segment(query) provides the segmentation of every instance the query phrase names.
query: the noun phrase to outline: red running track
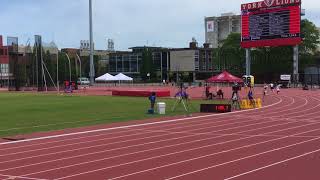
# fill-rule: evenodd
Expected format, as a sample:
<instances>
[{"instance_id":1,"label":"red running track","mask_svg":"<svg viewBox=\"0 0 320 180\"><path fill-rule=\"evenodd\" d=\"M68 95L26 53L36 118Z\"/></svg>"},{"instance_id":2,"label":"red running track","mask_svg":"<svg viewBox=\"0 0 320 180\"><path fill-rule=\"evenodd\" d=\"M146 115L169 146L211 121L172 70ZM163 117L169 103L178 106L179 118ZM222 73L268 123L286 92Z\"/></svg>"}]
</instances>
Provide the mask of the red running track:
<instances>
[{"instance_id":1,"label":"red running track","mask_svg":"<svg viewBox=\"0 0 320 180\"><path fill-rule=\"evenodd\" d=\"M271 180L320 180L319 166L320 162L320 97L320 93L316 91L304 91L291 89L283 90L281 95L267 96L268 101L273 103L260 109L222 114L209 115L144 123L133 122L125 125L106 128L102 127L83 131L76 130L67 134L57 133L53 135L36 137L24 141L0 143L0 179L28 179L32 180L47 179L74 179L79 180L98 179L163 180L181 179L186 180Z\"/></svg>"}]
</instances>

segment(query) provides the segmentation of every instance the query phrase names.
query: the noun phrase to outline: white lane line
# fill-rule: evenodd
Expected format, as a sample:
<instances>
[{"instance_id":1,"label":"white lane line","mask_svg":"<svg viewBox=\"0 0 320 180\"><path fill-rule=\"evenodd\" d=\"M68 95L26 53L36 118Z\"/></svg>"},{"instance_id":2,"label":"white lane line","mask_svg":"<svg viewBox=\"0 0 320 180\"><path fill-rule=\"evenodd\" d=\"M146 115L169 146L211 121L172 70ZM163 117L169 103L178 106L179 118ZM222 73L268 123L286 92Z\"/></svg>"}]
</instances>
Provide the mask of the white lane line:
<instances>
[{"instance_id":1,"label":"white lane line","mask_svg":"<svg viewBox=\"0 0 320 180\"><path fill-rule=\"evenodd\" d=\"M277 162L272 164L270 164L266 166L261 167L247 172L236 175L225 179L223 180L229 180L233 179L246 175L257 172L258 171L271 167L277 165L284 163L300 158L310 155L315 153L320 152L320 149L316 150L302 154L301 155L286 159L282 161Z\"/></svg>"},{"instance_id":2,"label":"white lane line","mask_svg":"<svg viewBox=\"0 0 320 180\"><path fill-rule=\"evenodd\" d=\"M312 107L313 108L304 109L305 112L308 111L315 109L320 106L319 99L312 97L311 98L318 101L317 105ZM286 116L299 113L302 111L298 111L290 113L285 113L285 116ZM294 116L290 116L290 118L293 118L305 116L306 114L302 114L300 115ZM311 115L319 112L317 111L312 112L314 113L308 113L307 115ZM274 116L272 117L279 118L280 118L284 116L284 115L280 115L282 116ZM300 106L303 107L305 106Z\"/></svg>"},{"instance_id":3,"label":"white lane line","mask_svg":"<svg viewBox=\"0 0 320 180\"><path fill-rule=\"evenodd\" d=\"M239 136L254 137L252 136L259 137L283 137L286 135L268 135L252 134L234 133L218 133L210 132L198 133L194 133L186 131L180 131L176 132L164 130L156 130L151 132L161 132L173 134L177 134L194 135L216 135L235 136ZM292 137L301 138L313 138L320 137L320 135L318 136L294 136ZM288 123L283 123L285 124L279 124L275 125L278 126L283 125ZM269 127L263 127L265 128L269 128L272 126L267 126ZM144 130L147 131L152 131L150 130ZM297 122L301 122L299 121L294 121ZM314 122L309 122L312 123Z\"/></svg>"},{"instance_id":4,"label":"white lane line","mask_svg":"<svg viewBox=\"0 0 320 180\"><path fill-rule=\"evenodd\" d=\"M54 141L45 142L41 143L35 143L27 145L20 146L16 146L5 148L0 149L0 153L2 151L6 151L10 150L23 148L35 146L46 145L55 143L71 141L75 140L79 140L80 141L82 139L98 137L104 136L108 136L118 134L131 132L136 131L134 128L133 130L123 131L122 131L115 133L107 133L94 135L79 137L66 139ZM133 134L122 136L112 137L114 138L129 137L134 135L138 135L138 133L134 134ZM106 140L108 139L110 138L106 138ZM100 138L103 139L105 138Z\"/></svg>"},{"instance_id":5,"label":"white lane line","mask_svg":"<svg viewBox=\"0 0 320 180\"><path fill-rule=\"evenodd\" d=\"M181 118L172 120L149 123L139 124L134 125L122 126L111 128L98 129L94 130L77 132L64 134L50 136L46 136L37 138L27 139L19 141L11 142L6 142L0 143L0 145L12 144L16 144L24 142L28 142L40 140L57 138L60 137L75 136L73 135L87 134L95 132L99 132L106 131L121 129L126 129L134 127L141 127L158 124L163 124L182 121L193 119L199 119L209 117L223 116L231 114L235 114L244 112L258 110L256 109L268 108L281 103L282 102L282 98L278 98L281 99L277 102L273 104L259 108L252 109L240 111L232 112L221 114L213 114L201 116L193 117Z\"/></svg>"},{"instance_id":6,"label":"white lane line","mask_svg":"<svg viewBox=\"0 0 320 180\"><path fill-rule=\"evenodd\" d=\"M42 145L50 144L54 143L70 141L74 140L78 140L87 138L103 136L108 136L117 134L126 133L130 132L137 131L136 129L127 129L127 130L111 132L112 133L106 133L94 135L85 136L81 137L71 138L60 140L55 140L47 142L39 143L35 143L27 145L17 146L5 148L0 149L0 152L9 150L35 146ZM172 124L162 125L158 128L161 128L174 127L178 125L181 127L181 125L187 125L182 127L189 127L188 124L191 124L191 126L194 126L193 121L188 121L186 122L179 122L179 124ZM240 118L238 118L236 119L230 119L212 122L210 123L215 124L219 124L223 122L228 122L228 121L232 122L238 119ZM197 120L197 125L199 125L199 122L208 121L212 119L205 118L198 121ZM148 128L143 128L146 129L151 129L155 127L150 127ZM132 135L137 135L138 134L134 134ZM132 136L131 135L127 135L130 136ZM118 137L120 137L119 135Z\"/></svg>"},{"instance_id":7,"label":"white lane line","mask_svg":"<svg viewBox=\"0 0 320 180\"><path fill-rule=\"evenodd\" d=\"M179 175L174 177L168 178L165 180L170 180L180 178L188 175L193 174L200 172L217 167L229 164L240 161L248 159L262 155L273 152L285 149L294 147L295 146L303 144L314 141L319 140L320 138L315 138L313 139L304 141L297 143L282 147L273 149L272 150L266 151L249 156L248 156L241 158L226 162L212 166L210 166L206 168L201 169L187 173Z\"/></svg>"},{"instance_id":8,"label":"white lane line","mask_svg":"<svg viewBox=\"0 0 320 180\"><path fill-rule=\"evenodd\" d=\"M71 146L77 145L90 143L114 139L125 137L130 137L134 135L152 134L152 132L141 132L143 133L138 133L131 135L120 136L111 138L104 138L100 139L83 141L79 142L66 144L54 146L47 147L43 148L33 149L24 151L20 151L12 153L6 154L0 154L0 157L12 155L23 154L30 152L34 152L39 151L52 149ZM169 130L181 129L185 128L201 126L206 125L216 124L216 122L207 122L209 123L197 124L193 124L185 126L179 127L174 126L174 128L170 128L166 130ZM221 127L231 125L245 123L245 122L258 121L256 120L246 120L248 121L235 122L219 125L210 127L210 128ZM278 120L272 120L274 121L269 121L261 122L253 124L253 125L258 124L263 124L276 121ZM206 129L209 127L207 126L204 128L192 129L195 130L201 130ZM237 126L238 128L250 126L250 123L249 125L241 126ZM234 128L230 128L228 129L224 129L222 130L236 129ZM221 130L217 131L214 132L220 132ZM139 131L139 129L136 130ZM165 136L165 135L166 134L162 135Z\"/></svg>"},{"instance_id":9,"label":"white lane line","mask_svg":"<svg viewBox=\"0 0 320 180\"><path fill-rule=\"evenodd\" d=\"M27 177L23 176L18 176L10 175L0 174L0 176L3 176L7 178L3 180L13 180L19 178L19 179L32 180L48 180L46 179L32 178Z\"/></svg>"},{"instance_id":10,"label":"white lane line","mask_svg":"<svg viewBox=\"0 0 320 180\"><path fill-rule=\"evenodd\" d=\"M290 118L285 118L283 115L279 116L272 116L268 118L275 119L288 119L288 121L295 119L293 118L303 117L306 115L301 112L309 111L313 109L315 109L320 106L320 103L316 104L318 105L311 107L313 108L303 109L303 111L296 111L292 113L288 113L284 115L287 116L288 116L288 115L300 113L301 115L294 116L290 116ZM269 116L269 114L274 114L275 113L270 113L268 114L258 115L254 115L257 117L262 117L260 118L267 116ZM310 115L315 115L319 113L319 111L315 111L311 113L308 113L308 117ZM311 98L319 102L320 100L320 99L312 97ZM308 102L306 103L307 105L309 101L306 99L304 99ZM287 109L290 110L296 109L298 108L294 108L292 109ZM304 120L300 120L299 118L300 121L304 121L305 119L304 117ZM274 112L277 114L278 114L278 112ZM306 106L304 105L300 107ZM311 119L315 119L317 118L313 118Z\"/></svg>"},{"instance_id":11,"label":"white lane line","mask_svg":"<svg viewBox=\"0 0 320 180\"><path fill-rule=\"evenodd\" d=\"M227 150L218 152L211 154L198 157L181 161L170 164L165 165L137 172L125 175L124 175L110 179L109 180L117 179L126 177L154 170L179 164L199 159L206 158L212 156L229 152L237 150L254 146L271 142L276 141L290 137L292 135L284 137L269 140L243 146L232 149ZM58 180L73 177L81 175L100 171L114 168L126 165L128 165L154 159L160 158L177 154L195 150L201 149L204 147L209 147L228 143L229 142L235 142L239 140L248 139L250 138L241 138L237 140L233 140L205 146L182 151L165 154L148 158L121 164L102 168L76 174L70 175L55 179ZM38 173L26 174L28 175L39 174L39 172L37 172ZM295 135L304 134L302 133L298 133L296 134L292 134ZM316 130L320 130L320 128L316 129ZM314 131L315 131L314 129L309 132ZM51 170L46 170L48 171L43 171L46 172ZM40 172L40 173L44 173L42 172Z\"/></svg>"},{"instance_id":12,"label":"white lane line","mask_svg":"<svg viewBox=\"0 0 320 180\"><path fill-rule=\"evenodd\" d=\"M279 106L281 107L275 109L279 110L277 109L282 109L290 106L294 104L295 103L295 99L292 97L287 96L283 95L283 97L287 98L292 100L290 103L283 106ZM265 109L255 112L251 113L251 115L259 114L264 113L268 113L268 111L267 110L271 111L269 110L271 109ZM275 111L273 110L270 112L269 113L272 113ZM272 96L275 97L277 96Z\"/></svg>"},{"instance_id":13,"label":"white lane line","mask_svg":"<svg viewBox=\"0 0 320 180\"><path fill-rule=\"evenodd\" d=\"M202 134L192 134L185 136L181 136L177 138L165 139L167 140L154 141L146 143L133 145L129 146L125 146L120 148L110 149L102 151L95 152L93 153L83 154L75 156L47 161L41 161L40 163L36 163L22 166L23 167L32 166L47 163L63 160L79 157L107 152L134 147L145 146L143 145L153 144L161 142L165 142L168 141L181 139L189 137L199 136ZM34 156L29 156L24 158L16 159L12 159L8 161L6 161L0 162L0 164L5 163L12 162L29 159L41 157L50 155L59 154L67 152L79 151L79 150L95 148L99 147L104 146L123 143L126 142L135 141L133 140L128 140L124 141L121 141L107 144L97 145L81 148L64 151L62 151ZM248 130L242 131L238 133L247 133L249 132L267 128L279 126L294 123L292 122L288 122L286 123L278 124L269 126L265 126L265 127ZM202 139L200 140L192 141L184 143L182 144L185 144L204 141L206 140L213 139L226 136L238 136L235 134L229 134L231 135L225 134L218 134L217 133L218 137L214 137ZM142 140L151 138L155 138L153 137L149 137L145 138L139 138L134 140ZM1 171L20 168L21 167L16 166L15 168L5 169L0 170ZM219 132L225 130L223 129L221 130L211 131L213 132ZM168 136L166 135L158 135L154 137ZM174 144L177 145L183 145L181 144ZM202 128L201 128L197 130L204 129Z\"/></svg>"},{"instance_id":14,"label":"white lane line","mask_svg":"<svg viewBox=\"0 0 320 180\"><path fill-rule=\"evenodd\" d=\"M61 151L50 153L33 156L24 157L19 159L11 159L7 161L0 162L0 164L6 163L13 162L30 159L36 158L53 155L56 155L64 153L79 151L81 150L88 149L96 148L106 146L124 143L133 141L151 139L157 137L162 137L172 135L174 134L168 134L166 135L160 135L143 138L132 139L124 141L115 142L106 144L102 144L98 145L90 146L83 147L69 150ZM80 156L72 156L67 158L57 159L53 160L53 161L69 159L76 157L78 157L95 154L112 151L119 150L119 148L116 148L114 149L110 149L102 151L97 151L93 153L83 154L78 155ZM186 136L181 136L177 138L165 139L167 140L151 141L154 142L160 142L174 140L197 136L198 135L188 135ZM142 143L144 144L137 144L133 146L125 146L120 148L121 149L122 149L139 146L140 145L146 145L146 143ZM45 162L43 161L41 161L41 164ZM0 170L0 171L4 171L2 170Z\"/></svg>"},{"instance_id":15,"label":"white lane line","mask_svg":"<svg viewBox=\"0 0 320 180\"><path fill-rule=\"evenodd\" d=\"M267 116L278 117L280 118L280 116L275 116L271 114L275 114L277 115L282 113L283 112L289 111L302 108L302 107L306 106L309 102L310 101L306 98L304 97L306 96L300 97L296 96L296 98L299 98L304 100L305 102L305 103L301 105L294 108L288 109L287 109L280 111L275 112L273 111L266 114L267 113L263 113L263 116ZM315 108L313 106L312 108L304 109L301 111L296 111L292 113L285 113L286 117L287 116L291 114L294 114L298 112L302 112L313 109ZM293 98L292 97L293 101L293 105L295 103L295 99ZM318 101L319 101L319 99L313 98L314 99Z\"/></svg>"},{"instance_id":16,"label":"white lane line","mask_svg":"<svg viewBox=\"0 0 320 180\"><path fill-rule=\"evenodd\" d=\"M0 164L5 163L13 162L23 160L29 159L42 157L51 155L55 155L64 153L77 151L86 149L90 149L99 147L117 144L127 142L146 139L157 137L167 136L165 135L156 135L158 136L144 138L140 138L123 141L116 142L107 144L97 145L85 147L74 149L64 151L60 151L52 153L42 154L34 156L30 156L18 159L13 159L6 161L0 162ZM268 128L273 127L275 127L288 124L294 123L296 122L287 122L285 123L268 126L265 126L265 127L248 130L242 131L238 133L246 133L254 131ZM173 139L181 139L185 138L190 137L201 135L202 134L192 134L194 135L180 136L179 138L175 138L167 139L167 141L169 141ZM73 158L76 156L74 156L66 158L58 159L57 159L53 161L49 161L45 162L43 161L40 163L38 164L41 164L49 162L53 162L59 160L64 160ZM234 134L216 134L220 137L227 136L233 136L237 135L240 136L242 135ZM94 153L93 154L95 154L107 152L116 150L120 150L118 149L108 149L110 150L101 151ZM79 156L76 157L79 157L88 155L92 155L92 152L88 154L83 154ZM120 149L122 149L129 148L133 146L125 146ZM216 132L223 131L223 128L222 130L214 131L211 132ZM145 143L143 144L138 144L135 146L145 145ZM204 128L200 128L199 129L195 129L195 130L199 130ZM161 141L154 141L157 142L163 142Z\"/></svg>"},{"instance_id":17,"label":"white lane line","mask_svg":"<svg viewBox=\"0 0 320 180\"><path fill-rule=\"evenodd\" d=\"M272 114L276 114L284 112L293 110L297 109L301 109L299 108L306 106L304 105L308 104L309 100L308 102L307 98L303 97L298 97L298 96L295 98L299 98L304 100L305 102L305 103L299 106L289 109L285 109L280 111L274 112L272 112L268 113L268 117L271 113L272 116Z\"/></svg>"},{"instance_id":18,"label":"white lane line","mask_svg":"<svg viewBox=\"0 0 320 180\"><path fill-rule=\"evenodd\" d=\"M149 160L155 159L172 155L187 152L197 150L209 147L214 147L212 146L220 145L232 142L236 142L236 141L248 139L253 138L251 137L246 137L242 138L239 138L234 140L226 141L220 143L207 145L205 146L195 148L179 151L173 153L165 154L159 156L155 156L148 158L117 165L99 169L75 175L68 176L66 177L71 177L94 172L104 170L121 166L135 163L144 161ZM109 156L108 158L104 158L96 160L83 162L67 166L56 168L45 170L37 172L30 173L25 175L27 176L42 173L48 172L51 171L63 169L76 166L98 162L111 159L110 158ZM279 132L286 130L298 128L307 126L309 125L300 125L302 126L293 127L285 129L269 132L263 134L268 134L272 133ZM282 139L293 136L291 135L289 136L287 136L271 140L265 141L266 142L270 142ZM306 132L311 132L320 130L320 128L317 129L308 131ZM301 133L294 134L292 135L297 135L307 133L305 132ZM315 123L313 124L308 124L311 125L318 124L320 123ZM218 137L215 137L212 139L216 138L220 138ZM137 153L139 152L135 152L133 153ZM249 147L251 146L246 145ZM200 140L199 140L197 141L202 141ZM235 149L240 149L238 148L237 148Z\"/></svg>"}]
</instances>

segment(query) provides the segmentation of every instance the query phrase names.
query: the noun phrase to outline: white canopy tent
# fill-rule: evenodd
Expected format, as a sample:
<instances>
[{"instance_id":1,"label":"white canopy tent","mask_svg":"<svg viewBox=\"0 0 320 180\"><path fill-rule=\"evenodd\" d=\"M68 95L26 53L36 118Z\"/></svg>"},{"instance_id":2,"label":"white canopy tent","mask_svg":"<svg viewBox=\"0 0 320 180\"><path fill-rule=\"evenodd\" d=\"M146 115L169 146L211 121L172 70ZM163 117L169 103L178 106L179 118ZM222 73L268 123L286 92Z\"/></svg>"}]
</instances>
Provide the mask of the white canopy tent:
<instances>
[{"instance_id":1,"label":"white canopy tent","mask_svg":"<svg viewBox=\"0 0 320 180\"><path fill-rule=\"evenodd\" d=\"M116 76L113 76L117 79L115 80L122 81L133 81L133 78L132 78L121 73L117 74Z\"/></svg>"},{"instance_id":2,"label":"white canopy tent","mask_svg":"<svg viewBox=\"0 0 320 180\"><path fill-rule=\"evenodd\" d=\"M107 73L95 79L95 81L101 81L99 82L104 81L102 82L109 81L118 81L118 79L116 77L111 75L112 74Z\"/></svg>"}]
</instances>

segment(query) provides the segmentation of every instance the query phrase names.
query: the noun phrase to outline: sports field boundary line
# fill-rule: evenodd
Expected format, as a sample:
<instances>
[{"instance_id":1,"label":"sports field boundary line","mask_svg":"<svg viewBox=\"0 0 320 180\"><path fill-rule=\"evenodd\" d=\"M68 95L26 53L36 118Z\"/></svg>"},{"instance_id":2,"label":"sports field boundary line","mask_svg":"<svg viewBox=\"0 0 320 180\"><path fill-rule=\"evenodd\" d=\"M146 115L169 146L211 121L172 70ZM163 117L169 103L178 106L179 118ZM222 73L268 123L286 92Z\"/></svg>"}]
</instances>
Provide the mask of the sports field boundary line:
<instances>
[{"instance_id":1,"label":"sports field boundary line","mask_svg":"<svg viewBox=\"0 0 320 180\"><path fill-rule=\"evenodd\" d=\"M277 102L260 108L257 108L245 110L232 112L221 114L213 114L201 116L192 117L180 118L166 121L162 121L149 123L137 124L133 125L121 126L110 128L99 129L86 131L83 131L71 133L62 134L49 136L40 137L36 138L26 139L18 141L10 142L6 142L0 143L0 145L15 144L21 143L24 142L30 142L40 140L51 139L60 137L64 137L76 135L85 134L96 132L109 131L111 130L124 129L135 127L141 127L150 125L161 124L169 123L173 122L177 122L186 120L204 118L209 117L222 116L232 114L236 114L244 112L252 111L260 109L264 109L279 104L283 101L282 98L278 98L281 99ZM275 97L277 98L278 97L274 96Z\"/></svg>"}]
</instances>

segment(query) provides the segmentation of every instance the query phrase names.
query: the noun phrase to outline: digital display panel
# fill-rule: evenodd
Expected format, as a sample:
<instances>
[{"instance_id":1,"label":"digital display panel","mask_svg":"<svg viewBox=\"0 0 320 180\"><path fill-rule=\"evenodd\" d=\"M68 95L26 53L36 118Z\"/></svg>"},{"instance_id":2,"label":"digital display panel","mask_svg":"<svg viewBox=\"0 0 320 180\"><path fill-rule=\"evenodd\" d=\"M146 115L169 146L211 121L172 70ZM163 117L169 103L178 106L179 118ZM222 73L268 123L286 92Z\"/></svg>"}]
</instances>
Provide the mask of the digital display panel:
<instances>
[{"instance_id":1,"label":"digital display panel","mask_svg":"<svg viewBox=\"0 0 320 180\"><path fill-rule=\"evenodd\" d=\"M301 18L300 14L301 12L301 0L266 0L263 1L245 4L241 4L241 13L242 29L241 46L244 48L260 47L271 46L279 46L296 45L301 43L301 36L300 32Z\"/></svg>"}]
</instances>

